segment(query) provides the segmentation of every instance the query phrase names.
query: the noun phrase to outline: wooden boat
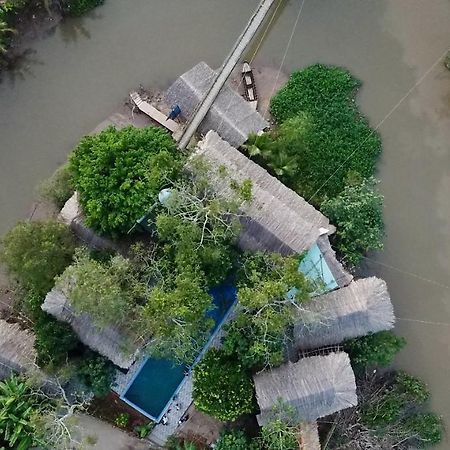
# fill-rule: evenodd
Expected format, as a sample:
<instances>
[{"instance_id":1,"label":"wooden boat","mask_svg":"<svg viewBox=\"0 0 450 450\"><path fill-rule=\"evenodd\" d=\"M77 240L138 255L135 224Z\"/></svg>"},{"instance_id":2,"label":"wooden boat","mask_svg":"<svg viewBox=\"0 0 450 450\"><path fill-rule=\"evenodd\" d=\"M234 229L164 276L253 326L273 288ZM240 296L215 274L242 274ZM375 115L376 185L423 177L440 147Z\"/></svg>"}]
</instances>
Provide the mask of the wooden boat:
<instances>
[{"instance_id":1,"label":"wooden boat","mask_svg":"<svg viewBox=\"0 0 450 450\"><path fill-rule=\"evenodd\" d=\"M256 111L258 97L257 95L256 86L252 69L250 65L247 61L244 61L242 68L242 78L244 86L244 95L246 99Z\"/></svg>"}]
</instances>

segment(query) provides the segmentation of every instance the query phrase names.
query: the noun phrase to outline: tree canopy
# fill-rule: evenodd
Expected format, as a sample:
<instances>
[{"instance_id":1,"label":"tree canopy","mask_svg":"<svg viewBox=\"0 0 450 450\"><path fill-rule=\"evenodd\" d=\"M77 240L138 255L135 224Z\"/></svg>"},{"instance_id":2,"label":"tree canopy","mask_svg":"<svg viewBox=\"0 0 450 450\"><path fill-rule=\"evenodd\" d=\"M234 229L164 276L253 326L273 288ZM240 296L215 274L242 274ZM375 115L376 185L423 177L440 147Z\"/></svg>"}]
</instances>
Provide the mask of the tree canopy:
<instances>
[{"instance_id":1,"label":"tree canopy","mask_svg":"<svg viewBox=\"0 0 450 450\"><path fill-rule=\"evenodd\" d=\"M233 421L244 414L253 412L254 408L254 399L253 384L249 374L236 360L225 355L222 351L213 348L209 350L199 364L194 367L194 382L193 393L194 403L197 409L218 419L224 421Z\"/></svg>"},{"instance_id":2,"label":"tree canopy","mask_svg":"<svg viewBox=\"0 0 450 450\"><path fill-rule=\"evenodd\" d=\"M24 288L29 289L44 295L52 288L55 276L59 275L71 262L75 247L73 237L70 231L66 226L54 221L40 222L27 222L23 221L14 226L2 239L1 258L9 270L18 280Z\"/></svg>"},{"instance_id":3,"label":"tree canopy","mask_svg":"<svg viewBox=\"0 0 450 450\"><path fill-rule=\"evenodd\" d=\"M111 127L96 135L84 137L71 155L69 168L72 174L74 186L80 195L80 202L85 213L87 225L104 234L116 235L126 233L142 215L146 213L155 202L159 191L178 175L183 163L183 156L177 149L175 143L168 133L157 127L147 127L142 129L127 127L120 130Z\"/></svg>"}]
</instances>

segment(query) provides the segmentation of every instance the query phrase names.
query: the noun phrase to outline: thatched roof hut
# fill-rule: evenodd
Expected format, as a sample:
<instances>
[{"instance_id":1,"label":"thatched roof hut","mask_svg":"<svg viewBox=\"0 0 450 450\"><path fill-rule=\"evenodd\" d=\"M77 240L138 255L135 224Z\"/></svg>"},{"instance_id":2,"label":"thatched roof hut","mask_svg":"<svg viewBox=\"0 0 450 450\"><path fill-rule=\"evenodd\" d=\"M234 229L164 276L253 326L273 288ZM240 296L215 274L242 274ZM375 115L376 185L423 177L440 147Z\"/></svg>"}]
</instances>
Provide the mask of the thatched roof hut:
<instances>
[{"instance_id":1,"label":"thatched roof hut","mask_svg":"<svg viewBox=\"0 0 450 450\"><path fill-rule=\"evenodd\" d=\"M216 131L224 139L234 146L238 147L246 141L250 133L257 133L269 125L257 111L235 91L225 84L200 126L199 131L204 134L211 130ZM186 119L190 118L197 106L207 93L213 83L217 73L204 62L201 62L190 70L179 77L169 88L166 93L166 103L171 104L177 104L181 108L182 114Z\"/></svg>"},{"instance_id":2,"label":"thatched roof hut","mask_svg":"<svg viewBox=\"0 0 450 450\"><path fill-rule=\"evenodd\" d=\"M22 372L36 368L36 353L34 349L34 343L35 337L31 332L24 330L16 323L9 323L4 320L0 320L0 379L6 378L13 372Z\"/></svg>"},{"instance_id":3,"label":"thatched roof hut","mask_svg":"<svg viewBox=\"0 0 450 450\"><path fill-rule=\"evenodd\" d=\"M348 286L314 298L306 305L307 311L300 314L300 320L294 325L294 348L298 350L307 350L340 343L347 339L366 335L370 333L394 328L395 318L386 283L377 277L371 277L351 282Z\"/></svg>"},{"instance_id":4,"label":"thatched roof hut","mask_svg":"<svg viewBox=\"0 0 450 450\"><path fill-rule=\"evenodd\" d=\"M41 307L44 311L53 316L59 320L70 324L82 343L96 351L110 360L119 367L127 369L131 366L137 356L138 347L130 342L125 333L117 327L111 326L100 328L93 322L89 315L76 313L71 306L65 294L55 287L47 295Z\"/></svg>"},{"instance_id":5,"label":"thatched roof hut","mask_svg":"<svg viewBox=\"0 0 450 450\"><path fill-rule=\"evenodd\" d=\"M232 179L239 183L248 179L252 180L252 191L253 199L248 205L243 207L244 216L241 220L243 225L240 241L241 248L253 251L263 250L288 254L294 254L301 253L314 244L321 235L334 232L334 228L326 217L309 204L301 197L229 144L213 131L209 131L203 140L199 142L196 151L196 155L202 155L212 165L225 168ZM226 182L220 185L220 181L215 181L217 188L224 191L230 188Z\"/></svg>"},{"instance_id":6,"label":"thatched roof hut","mask_svg":"<svg viewBox=\"0 0 450 450\"><path fill-rule=\"evenodd\" d=\"M326 356L315 356L302 359L296 363L288 363L271 370L267 370L255 375L254 379L257 401L261 412L257 417L258 423L262 426L272 419L273 407L281 401L297 410L299 421L312 421L357 404L357 400L355 378L348 355L343 352L339 353L332 353Z\"/></svg>"}]
</instances>

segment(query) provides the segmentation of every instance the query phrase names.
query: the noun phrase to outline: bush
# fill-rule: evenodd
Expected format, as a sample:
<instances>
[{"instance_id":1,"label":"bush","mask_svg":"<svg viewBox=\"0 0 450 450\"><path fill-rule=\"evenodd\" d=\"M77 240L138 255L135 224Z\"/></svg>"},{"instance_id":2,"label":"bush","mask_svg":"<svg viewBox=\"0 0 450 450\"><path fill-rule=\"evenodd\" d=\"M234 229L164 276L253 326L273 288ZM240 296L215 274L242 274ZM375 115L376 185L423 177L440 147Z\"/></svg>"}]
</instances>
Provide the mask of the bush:
<instances>
[{"instance_id":1,"label":"bush","mask_svg":"<svg viewBox=\"0 0 450 450\"><path fill-rule=\"evenodd\" d=\"M51 177L44 181L39 187L39 192L43 198L55 204L59 209L63 207L66 202L72 195L74 191L74 188L72 184L72 178L69 170L68 163L58 168Z\"/></svg>"},{"instance_id":2,"label":"bush","mask_svg":"<svg viewBox=\"0 0 450 450\"><path fill-rule=\"evenodd\" d=\"M253 395L253 385L250 375L244 370L240 364L226 356L222 351L215 349L211 349L194 369L194 382L193 393L194 403L197 409L222 421L234 421L243 414L250 413L254 410Z\"/></svg>"},{"instance_id":3,"label":"bush","mask_svg":"<svg viewBox=\"0 0 450 450\"><path fill-rule=\"evenodd\" d=\"M114 375L115 373L113 365L104 357L96 354L91 354L83 359L77 369L77 375L81 382L97 397L102 397L108 394L111 388L111 385L114 380Z\"/></svg>"},{"instance_id":4,"label":"bush","mask_svg":"<svg viewBox=\"0 0 450 450\"><path fill-rule=\"evenodd\" d=\"M64 0L63 5L63 11L67 14L73 16L80 16L88 12L98 6L103 4L105 0Z\"/></svg>"},{"instance_id":5,"label":"bush","mask_svg":"<svg viewBox=\"0 0 450 450\"><path fill-rule=\"evenodd\" d=\"M234 431L227 431L222 433L219 438L215 446L215 450L258 450L259 447L256 442L252 442L242 431L236 430Z\"/></svg>"},{"instance_id":6,"label":"bush","mask_svg":"<svg viewBox=\"0 0 450 450\"><path fill-rule=\"evenodd\" d=\"M71 262L75 247L73 237L69 229L62 224L52 221L46 222L20 222L6 234L2 240L1 258L11 273L15 275L23 287L34 291L40 294L44 294L53 287L55 276L60 275Z\"/></svg>"},{"instance_id":7,"label":"bush","mask_svg":"<svg viewBox=\"0 0 450 450\"><path fill-rule=\"evenodd\" d=\"M438 444L442 440L444 428L442 419L433 413L417 413L406 419L402 425L405 429L408 432L416 438L416 446L425 447Z\"/></svg>"},{"instance_id":8,"label":"bush","mask_svg":"<svg viewBox=\"0 0 450 450\"><path fill-rule=\"evenodd\" d=\"M71 156L69 168L73 176L73 183L80 196L80 202L84 210L87 225L102 233L116 235L128 232L135 223L157 200L157 195L161 189L177 176L182 166L182 157L170 135L162 129L155 127L148 127L141 129L127 127L120 130L111 127L97 135L84 137Z\"/></svg>"},{"instance_id":9,"label":"bush","mask_svg":"<svg viewBox=\"0 0 450 450\"><path fill-rule=\"evenodd\" d=\"M361 370L372 367L387 367L392 363L396 354L407 344L405 339L397 336L390 331L383 331L373 334L345 341L344 344L344 349L350 356L352 364L356 370Z\"/></svg>"},{"instance_id":10,"label":"bush","mask_svg":"<svg viewBox=\"0 0 450 450\"><path fill-rule=\"evenodd\" d=\"M301 139L301 145L291 146L286 150L280 149L265 157L269 165L276 158L280 158L279 152L285 152L285 159L289 159L290 173L280 178L308 199L314 195L313 201L319 205L323 197L333 198L343 190L348 172L358 172L364 178L372 176L374 172L377 158L381 151L381 142L379 136L369 126L367 121L358 110L355 100L355 95L361 84L347 71L340 68L317 64L292 74L288 82L271 100L271 112L277 123L282 124L288 120L299 116L306 117L308 126L299 128L295 120L275 133L272 140L292 140Z\"/></svg>"},{"instance_id":11,"label":"bush","mask_svg":"<svg viewBox=\"0 0 450 450\"><path fill-rule=\"evenodd\" d=\"M69 352L75 349L80 344L77 337L69 325L58 321L41 311L41 317L35 322L34 331L36 337L34 346L37 353L37 363L41 366L46 366L54 368L58 367L64 364L67 360Z\"/></svg>"},{"instance_id":12,"label":"bush","mask_svg":"<svg viewBox=\"0 0 450 450\"><path fill-rule=\"evenodd\" d=\"M125 428L127 427L129 422L130 418L129 414L125 413L121 413L119 414L118 414L115 420L115 423L118 427Z\"/></svg>"},{"instance_id":13,"label":"bush","mask_svg":"<svg viewBox=\"0 0 450 450\"><path fill-rule=\"evenodd\" d=\"M369 179L355 185L347 185L341 193L334 199L327 200L322 204L321 209L337 227L335 238L335 244L339 252L343 255L344 259L351 268L359 264L364 254L371 250L383 249L384 226L382 214L383 198L375 189L375 179Z\"/></svg>"}]
</instances>

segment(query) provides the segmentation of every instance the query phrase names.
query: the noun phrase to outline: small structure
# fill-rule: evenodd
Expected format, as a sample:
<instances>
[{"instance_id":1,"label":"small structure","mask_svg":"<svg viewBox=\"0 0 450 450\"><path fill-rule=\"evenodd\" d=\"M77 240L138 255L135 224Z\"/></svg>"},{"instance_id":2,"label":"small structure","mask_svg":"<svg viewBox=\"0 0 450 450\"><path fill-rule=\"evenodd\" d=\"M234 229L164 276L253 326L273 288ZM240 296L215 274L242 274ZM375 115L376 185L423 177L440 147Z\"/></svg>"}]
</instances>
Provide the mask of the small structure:
<instances>
[{"instance_id":1,"label":"small structure","mask_svg":"<svg viewBox=\"0 0 450 450\"><path fill-rule=\"evenodd\" d=\"M298 321L294 326L294 335L293 346L295 350L307 350L340 343L347 339L363 336L371 333L394 328L395 318L386 283L377 277L371 277L351 282L348 286L314 298L304 307L308 309L301 313Z\"/></svg>"},{"instance_id":2,"label":"small structure","mask_svg":"<svg viewBox=\"0 0 450 450\"><path fill-rule=\"evenodd\" d=\"M73 195L67 201L61 211L58 218L64 223L72 229L72 230L79 239L86 243L87 246L99 249L117 249L116 245L113 242L98 235L91 229L86 226L83 219L83 212L79 200L79 194L75 191Z\"/></svg>"},{"instance_id":3,"label":"small structure","mask_svg":"<svg viewBox=\"0 0 450 450\"><path fill-rule=\"evenodd\" d=\"M244 90L245 88L244 94L246 99L252 107L253 109L257 110L257 103L258 97L256 89L256 86L252 69L250 65L247 61L244 61L242 69L242 79L244 86Z\"/></svg>"},{"instance_id":4,"label":"small structure","mask_svg":"<svg viewBox=\"0 0 450 450\"><path fill-rule=\"evenodd\" d=\"M265 250L285 254L299 254L310 248L318 239L321 235L334 232L334 228L326 217L309 204L301 197L225 141L215 131L210 131L198 145L195 155L203 155L210 164L219 167L224 167L233 179L239 183L249 179L252 181L252 201L242 208L244 216L241 220L243 227L240 238L240 247L246 250L257 251ZM219 180L214 180L218 190L226 191L230 187Z\"/></svg>"},{"instance_id":5,"label":"small structure","mask_svg":"<svg viewBox=\"0 0 450 450\"><path fill-rule=\"evenodd\" d=\"M325 356L315 356L302 359L296 363L288 363L271 370L267 370L255 375L254 379L257 401L261 412L257 417L258 423L263 426L270 421L273 415L273 407L281 402L293 407L297 412L299 421L313 422L317 419L347 408L357 405L355 377L350 364L350 360L347 354L343 352L329 354Z\"/></svg>"},{"instance_id":6,"label":"small structure","mask_svg":"<svg viewBox=\"0 0 450 450\"><path fill-rule=\"evenodd\" d=\"M16 323L9 323L4 320L0 320L0 380L9 376L14 372L20 372L36 369L36 353L34 349L34 345L35 337L30 331L24 330Z\"/></svg>"},{"instance_id":7,"label":"small structure","mask_svg":"<svg viewBox=\"0 0 450 450\"><path fill-rule=\"evenodd\" d=\"M179 124L170 118L169 118L149 103L143 100L140 95L136 92L130 93L130 97L139 110L140 110L146 114L152 119L173 133L175 133L179 128Z\"/></svg>"},{"instance_id":8,"label":"small structure","mask_svg":"<svg viewBox=\"0 0 450 450\"><path fill-rule=\"evenodd\" d=\"M71 306L65 294L55 287L47 295L41 307L44 311L61 321L68 323L84 344L107 358L120 368L128 369L132 365L138 354L138 346L130 341L119 327L110 326L101 328L94 324L89 315L76 313Z\"/></svg>"},{"instance_id":9,"label":"small structure","mask_svg":"<svg viewBox=\"0 0 450 450\"><path fill-rule=\"evenodd\" d=\"M215 131L224 139L234 146L238 147L246 141L250 133L258 133L270 125L264 120L262 116L232 88L225 84L206 115L199 128L200 133L205 134L211 130ZM190 70L179 77L168 89L165 96L167 104L178 104L184 117L189 120L213 84L217 76L217 72L211 69L205 62L201 62Z\"/></svg>"}]
</instances>

